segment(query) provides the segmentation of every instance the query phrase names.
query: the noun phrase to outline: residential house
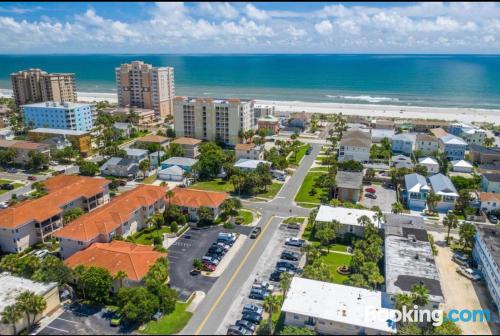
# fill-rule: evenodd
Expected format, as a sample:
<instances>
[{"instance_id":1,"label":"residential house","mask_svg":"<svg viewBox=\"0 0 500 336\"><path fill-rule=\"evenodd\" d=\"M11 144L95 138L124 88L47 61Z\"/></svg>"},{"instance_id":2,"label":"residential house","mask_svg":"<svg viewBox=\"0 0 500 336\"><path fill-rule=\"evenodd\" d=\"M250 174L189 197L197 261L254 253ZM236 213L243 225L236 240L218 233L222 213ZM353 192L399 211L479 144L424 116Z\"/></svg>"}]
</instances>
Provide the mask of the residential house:
<instances>
[{"instance_id":1,"label":"residential house","mask_svg":"<svg viewBox=\"0 0 500 336\"><path fill-rule=\"evenodd\" d=\"M500 209L500 194L498 193L484 192L479 192L480 208L480 209L486 213L488 213L492 211L495 211Z\"/></svg>"},{"instance_id":2,"label":"residential house","mask_svg":"<svg viewBox=\"0 0 500 336\"><path fill-rule=\"evenodd\" d=\"M151 145L157 145L161 148L165 148L167 147L169 143L169 139L165 137L158 135L149 134L147 135L139 138L135 141L135 145L133 145L137 148L146 148Z\"/></svg>"},{"instance_id":3,"label":"residential house","mask_svg":"<svg viewBox=\"0 0 500 336\"><path fill-rule=\"evenodd\" d=\"M431 132L435 137L439 139L440 138L449 134L443 128L439 127L440 128L434 128L430 130L430 134Z\"/></svg>"},{"instance_id":4,"label":"residential house","mask_svg":"<svg viewBox=\"0 0 500 336\"><path fill-rule=\"evenodd\" d=\"M158 171L157 176L158 179L166 181L174 181L179 182L184 181L188 172L180 167L180 166L175 165Z\"/></svg>"},{"instance_id":5,"label":"residential house","mask_svg":"<svg viewBox=\"0 0 500 336\"><path fill-rule=\"evenodd\" d=\"M423 218L415 216L396 214L385 214L384 245L385 282L384 307L395 307L395 297L399 294L410 294L414 285L423 284L429 292L429 301L425 308L432 309L438 309L440 304L444 302L444 296L441 287L439 273L435 264L432 248L428 239L428 234L424 227L424 222Z\"/></svg>"},{"instance_id":6,"label":"residential house","mask_svg":"<svg viewBox=\"0 0 500 336\"><path fill-rule=\"evenodd\" d=\"M481 190L485 192L500 193L500 173L493 173L491 174L483 174L481 177Z\"/></svg>"},{"instance_id":7,"label":"residential house","mask_svg":"<svg viewBox=\"0 0 500 336\"><path fill-rule=\"evenodd\" d=\"M2 284L0 287L0 314L2 314L6 307L14 305L18 296L24 292L31 292L42 297L46 303L45 307L41 313L34 315L30 313L30 323L36 324L42 319L53 313L60 308L60 303L58 285L56 282L36 282L25 278L12 275L7 272L0 273L0 283ZM28 322L26 314L22 313L20 318L15 323L17 334L20 331L25 330L28 326ZM11 323L2 323L0 320L0 335L14 335L14 331Z\"/></svg>"},{"instance_id":8,"label":"residential house","mask_svg":"<svg viewBox=\"0 0 500 336\"><path fill-rule=\"evenodd\" d=\"M263 164L271 166L271 162L263 160L243 159L239 159L234 165L234 167L238 168L243 171L251 171L256 170L259 164Z\"/></svg>"},{"instance_id":9,"label":"residential house","mask_svg":"<svg viewBox=\"0 0 500 336\"><path fill-rule=\"evenodd\" d=\"M116 240L106 243L94 243L84 250L78 251L65 260L65 265L73 269L80 265L87 267L97 267L106 269L113 278L113 292L117 292L121 287L133 287L143 285L143 280L152 265L161 258L165 258L167 254L162 252L155 251L152 246L142 245ZM119 279L114 278L120 272L125 272L125 278Z\"/></svg>"},{"instance_id":10,"label":"residential house","mask_svg":"<svg viewBox=\"0 0 500 336\"><path fill-rule=\"evenodd\" d=\"M127 154L127 158L134 161L134 162L139 163L144 160L147 159L148 159L148 150L133 148L127 148L125 150Z\"/></svg>"},{"instance_id":11,"label":"residential house","mask_svg":"<svg viewBox=\"0 0 500 336\"><path fill-rule=\"evenodd\" d=\"M451 161L452 169L452 171L457 172L467 173L471 173L473 170L473 165L470 163L464 160L453 160L455 161Z\"/></svg>"},{"instance_id":12,"label":"residential house","mask_svg":"<svg viewBox=\"0 0 500 336\"><path fill-rule=\"evenodd\" d=\"M498 315L500 308L500 228L497 226L476 224L476 232L474 248L472 255L475 263L482 274L487 288L491 298L491 302L494 306Z\"/></svg>"},{"instance_id":13,"label":"residential house","mask_svg":"<svg viewBox=\"0 0 500 336\"><path fill-rule=\"evenodd\" d=\"M439 172L439 164L434 158L428 157L424 157L426 158L420 158L419 161L419 165L426 167L428 175L434 174Z\"/></svg>"},{"instance_id":14,"label":"residential house","mask_svg":"<svg viewBox=\"0 0 500 336\"><path fill-rule=\"evenodd\" d=\"M427 132L431 131L436 128L445 128L448 126L449 122L442 120L417 119L416 119L409 121L410 129L413 132Z\"/></svg>"},{"instance_id":15,"label":"residential house","mask_svg":"<svg viewBox=\"0 0 500 336\"><path fill-rule=\"evenodd\" d=\"M363 132L359 130L345 132L340 142L338 161L341 162L351 160L366 163L370 160L370 151L372 143L371 136L369 133Z\"/></svg>"},{"instance_id":16,"label":"residential house","mask_svg":"<svg viewBox=\"0 0 500 336\"><path fill-rule=\"evenodd\" d=\"M392 139L391 144L391 148L393 153L401 153L406 155L409 156L412 154L415 147L415 143L416 139L415 134L405 133L401 133L393 136Z\"/></svg>"},{"instance_id":17,"label":"residential house","mask_svg":"<svg viewBox=\"0 0 500 336\"><path fill-rule=\"evenodd\" d=\"M434 135L419 133L416 135L415 150L421 151L423 155L434 155L432 154L439 151L439 143L437 138Z\"/></svg>"},{"instance_id":18,"label":"residential house","mask_svg":"<svg viewBox=\"0 0 500 336\"><path fill-rule=\"evenodd\" d=\"M371 136L373 143L381 143L384 138L387 138L390 142L393 137L394 137L395 133L395 129L383 129L385 128L377 129L373 128L372 130L371 128Z\"/></svg>"},{"instance_id":19,"label":"residential house","mask_svg":"<svg viewBox=\"0 0 500 336\"><path fill-rule=\"evenodd\" d=\"M202 141L194 138L180 137L171 142L179 145L183 148L184 152L184 157L195 159L198 158L199 154L199 145L200 145Z\"/></svg>"},{"instance_id":20,"label":"residential house","mask_svg":"<svg viewBox=\"0 0 500 336\"><path fill-rule=\"evenodd\" d=\"M374 129L394 129L395 127L395 123L393 120L381 119L375 119L377 120L372 120L372 122L371 124Z\"/></svg>"},{"instance_id":21,"label":"residential house","mask_svg":"<svg viewBox=\"0 0 500 336\"><path fill-rule=\"evenodd\" d=\"M131 178L135 178L139 172L139 168L138 164L135 160L127 158L116 157L112 157L107 161L100 167L100 173L103 175Z\"/></svg>"},{"instance_id":22,"label":"residential house","mask_svg":"<svg viewBox=\"0 0 500 336\"><path fill-rule=\"evenodd\" d=\"M13 130L9 128L3 128L1 129L0 130L0 139L5 140L13 140L15 136L15 134Z\"/></svg>"},{"instance_id":23,"label":"residential house","mask_svg":"<svg viewBox=\"0 0 500 336\"><path fill-rule=\"evenodd\" d=\"M198 221L198 216L197 211L202 206L210 208L212 211L214 220L218 217L221 212L220 205L230 196L226 193L192 189L188 188L175 188L173 191L174 194L171 200L167 199L167 202L169 202L180 207L182 212L188 215L190 221Z\"/></svg>"},{"instance_id":24,"label":"residential house","mask_svg":"<svg viewBox=\"0 0 500 336\"><path fill-rule=\"evenodd\" d=\"M392 156L391 161L391 166L395 167L396 169L403 168L408 168L410 169L414 167L413 161L410 157L400 154L398 155Z\"/></svg>"},{"instance_id":25,"label":"residential house","mask_svg":"<svg viewBox=\"0 0 500 336\"><path fill-rule=\"evenodd\" d=\"M295 276L292 280L281 310L285 317L285 325L293 326L310 329L314 334L335 335L379 335L396 334L396 324L386 322L395 319L395 310L382 307L383 296L382 292L378 291L303 278Z\"/></svg>"},{"instance_id":26,"label":"residential house","mask_svg":"<svg viewBox=\"0 0 500 336\"><path fill-rule=\"evenodd\" d=\"M39 198L22 202L0 211L0 247L2 251L14 253L23 251L39 242L44 243L50 241L54 233L62 227L64 212L77 207L89 212L110 201L109 188L110 181L105 179L70 175L59 175L42 182L48 194Z\"/></svg>"},{"instance_id":27,"label":"residential house","mask_svg":"<svg viewBox=\"0 0 500 336\"><path fill-rule=\"evenodd\" d=\"M275 107L274 105L270 105L254 104L254 114L256 119L263 117L269 116L273 116L275 112Z\"/></svg>"},{"instance_id":28,"label":"residential house","mask_svg":"<svg viewBox=\"0 0 500 336\"><path fill-rule=\"evenodd\" d=\"M304 130L308 127L309 123L310 123L311 115L310 113L302 112L295 112L290 115L290 120L289 118L288 125L291 127L295 127Z\"/></svg>"},{"instance_id":29,"label":"residential house","mask_svg":"<svg viewBox=\"0 0 500 336\"><path fill-rule=\"evenodd\" d=\"M46 144L32 142L28 141L16 140L0 140L0 149L7 149L11 148L16 151L16 155L13 161L15 163L26 164L29 160L29 151L35 151L44 154L50 157L50 146Z\"/></svg>"},{"instance_id":30,"label":"residential house","mask_svg":"<svg viewBox=\"0 0 500 336\"><path fill-rule=\"evenodd\" d=\"M498 164L480 164L478 167L478 169L479 173L484 174L500 174L500 163Z\"/></svg>"},{"instance_id":31,"label":"residential house","mask_svg":"<svg viewBox=\"0 0 500 336\"><path fill-rule=\"evenodd\" d=\"M449 125L448 129L449 133L460 137L464 140L470 145L474 144L479 145L483 145L485 140L487 137L486 131L476 126L463 123L454 123Z\"/></svg>"},{"instance_id":32,"label":"residential house","mask_svg":"<svg viewBox=\"0 0 500 336\"><path fill-rule=\"evenodd\" d=\"M264 156L264 146L260 145L256 145L252 143L248 144L237 144L235 147L236 156L236 160L242 159L257 160L263 160Z\"/></svg>"},{"instance_id":33,"label":"residential house","mask_svg":"<svg viewBox=\"0 0 500 336\"><path fill-rule=\"evenodd\" d=\"M487 164L500 163L500 147L486 147L473 144L469 146L469 152L471 159L474 163Z\"/></svg>"},{"instance_id":34,"label":"residential house","mask_svg":"<svg viewBox=\"0 0 500 336\"><path fill-rule=\"evenodd\" d=\"M132 132L133 126L131 123L121 122L116 122L113 124L113 128L117 130L121 133L121 136L128 138L130 137Z\"/></svg>"},{"instance_id":35,"label":"residential house","mask_svg":"<svg viewBox=\"0 0 500 336\"><path fill-rule=\"evenodd\" d=\"M196 159L189 158L185 157L170 157L170 158L162 162L161 163L161 169L165 169L173 166L177 166L183 169L184 171L191 172L194 166L198 160Z\"/></svg>"},{"instance_id":36,"label":"residential house","mask_svg":"<svg viewBox=\"0 0 500 336\"><path fill-rule=\"evenodd\" d=\"M66 138L62 136L55 136L46 139L42 141L42 143L47 144L52 149L61 150L68 147L72 147L72 143Z\"/></svg>"},{"instance_id":37,"label":"residential house","mask_svg":"<svg viewBox=\"0 0 500 336\"><path fill-rule=\"evenodd\" d=\"M158 151L156 152L150 153L148 156L150 161L151 167L155 169L161 166L162 159L166 153L162 151Z\"/></svg>"},{"instance_id":38,"label":"residential house","mask_svg":"<svg viewBox=\"0 0 500 336\"><path fill-rule=\"evenodd\" d=\"M47 128L37 128L28 131L28 139L34 142L42 142L53 137L62 137L70 141L74 148L80 152L83 156L87 156L93 154L91 134L85 131L80 131L59 129Z\"/></svg>"},{"instance_id":39,"label":"residential house","mask_svg":"<svg viewBox=\"0 0 500 336\"><path fill-rule=\"evenodd\" d=\"M166 187L142 184L139 184L136 188L118 195L110 202L92 212L79 217L58 231L55 235L59 240L60 246L60 255L65 259L77 252L85 249L94 243L105 243L109 242L116 236L126 237L148 226L147 220L155 213L164 211L165 207L165 198Z\"/></svg>"},{"instance_id":40,"label":"residential house","mask_svg":"<svg viewBox=\"0 0 500 336\"><path fill-rule=\"evenodd\" d=\"M405 175L404 179L405 181L405 188L403 196L405 200L406 204L409 209L419 211L425 209L426 205L426 200L430 190L425 177L421 175L416 173Z\"/></svg>"},{"instance_id":41,"label":"residential house","mask_svg":"<svg viewBox=\"0 0 500 336\"><path fill-rule=\"evenodd\" d=\"M433 192L439 196L441 196L441 200L437 203L436 210L439 212L446 212L454 209L455 203L459 195L453 184L449 178L445 175L439 173L429 177L429 181L431 185Z\"/></svg>"},{"instance_id":42,"label":"residential house","mask_svg":"<svg viewBox=\"0 0 500 336\"><path fill-rule=\"evenodd\" d=\"M340 207L336 207L325 205L321 205L315 219L316 222L325 222L329 223L336 219L341 225L338 235L340 236L349 235L354 235L360 237L364 237L364 226L358 223L358 219L363 216L366 216L373 221L374 211ZM383 229L383 223L379 223L374 220L374 225L380 229Z\"/></svg>"},{"instance_id":43,"label":"residential house","mask_svg":"<svg viewBox=\"0 0 500 336\"><path fill-rule=\"evenodd\" d=\"M336 198L342 201L345 201L353 203L357 203L361 196L362 188L363 172L358 172L338 171L335 178L336 188Z\"/></svg>"},{"instance_id":44,"label":"residential house","mask_svg":"<svg viewBox=\"0 0 500 336\"><path fill-rule=\"evenodd\" d=\"M444 153L448 160L460 160L464 159L465 152L467 148L467 143L462 139L456 136L449 134L446 135L439 138L439 146L440 152Z\"/></svg>"},{"instance_id":45,"label":"residential house","mask_svg":"<svg viewBox=\"0 0 500 336\"><path fill-rule=\"evenodd\" d=\"M266 116L258 119L257 122L258 130L263 129L267 130L267 135L274 135L279 133L280 129L280 121L277 117L271 116Z\"/></svg>"}]
</instances>

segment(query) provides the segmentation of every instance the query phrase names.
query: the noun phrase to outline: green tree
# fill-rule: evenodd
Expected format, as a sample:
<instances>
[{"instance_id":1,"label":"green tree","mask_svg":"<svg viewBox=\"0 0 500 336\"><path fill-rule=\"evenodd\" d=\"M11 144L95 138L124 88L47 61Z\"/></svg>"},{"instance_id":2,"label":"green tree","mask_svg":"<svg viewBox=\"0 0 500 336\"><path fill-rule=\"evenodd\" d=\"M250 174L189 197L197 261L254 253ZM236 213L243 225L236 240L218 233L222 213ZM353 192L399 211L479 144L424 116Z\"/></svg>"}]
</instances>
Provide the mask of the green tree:
<instances>
[{"instance_id":1,"label":"green tree","mask_svg":"<svg viewBox=\"0 0 500 336\"><path fill-rule=\"evenodd\" d=\"M375 170L372 168L368 168L365 173L365 177L369 180L373 180L375 176Z\"/></svg>"},{"instance_id":2,"label":"green tree","mask_svg":"<svg viewBox=\"0 0 500 336\"><path fill-rule=\"evenodd\" d=\"M41 168L49 163L49 159L48 155L45 154L34 150L30 150L28 153L28 158L27 165L30 169L37 170Z\"/></svg>"},{"instance_id":3,"label":"green tree","mask_svg":"<svg viewBox=\"0 0 500 336\"><path fill-rule=\"evenodd\" d=\"M361 266L360 270L361 272L372 289L376 289L378 286L384 282L384 278L380 273L378 265L374 262L366 262Z\"/></svg>"},{"instance_id":4,"label":"green tree","mask_svg":"<svg viewBox=\"0 0 500 336\"><path fill-rule=\"evenodd\" d=\"M283 272L280 276L280 285L283 292L283 295L285 298L290 287L292 279L292 275L291 274L287 272Z\"/></svg>"},{"instance_id":5,"label":"green tree","mask_svg":"<svg viewBox=\"0 0 500 336\"><path fill-rule=\"evenodd\" d=\"M19 305L15 304L11 304L13 305L6 306L1 313L1 319L2 323L7 324L11 324L11 325L13 329L13 335L17 335L16 322L23 317L23 312Z\"/></svg>"},{"instance_id":6,"label":"green tree","mask_svg":"<svg viewBox=\"0 0 500 336\"><path fill-rule=\"evenodd\" d=\"M80 174L80 175L87 176L95 176L98 172L99 174L99 167L96 163L88 161L82 160L81 159L78 163Z\"/></svg>"},{"instance_id":7,"label":"green tree","mask_svg":"<svg viewBox=\"0 0 500 336\"><path fill-rule=\"evenodd\" d=\"M435 212L438 203L441 199L441 196L436 194L434 191L430 191L430 192L427 196L426 203L427 201L427 205L430 211Z\"/></svg>"},{"instance_id":8,"label":"green tree","mask_svg":"<svg viewBox=\"0 0 500 336\"><path fill-rule=\"evenodd\" d=\"M476 230L475 226L472 224L467 222L465 223L464 223L460 226L459 231L460 243L467 249L473 250L475 241Z\"/></svg>"},{"instance_id":9,"label":"green tree","mask_svg":"<svg viewBox=\"0 0 500 336\"><path fill-rule=\"evenodd\" d=\"M168 157L183 157L185 154L183 147L179 144L175 143L171 142L173 143L170 143L167 153Z\"/></svg>"},{"instance_id":10,"label":"green tree","mask_svg":"<svg viewBox=\"0 0 500 336\"><path fill-rule=\"evenodd\" d=\"M399 293L395 295L395 308L398 310L402 311L403 307L405 307L408 309L413 308L414 302L414 298L411 294L403 293Z\"/></svg>"},{"instance_id":11,"label":"green tree","mask_svg":"<svg viewBox=\"0 0 500 336\"><path fill-rule=\"evenodd\" d=\"M13 148L9 148L5 149L1 149L0 152L0 164L6 165L7 164L11 164L16 156L17 156L17 153L15 149Z\"/></svg>"},{"instance_id":12,"label":"green tree","mask_svg":"<svg viewBox=\"0 0 500 336\"><path fill-rule=\"evenodd\" d=\"M373 216L373 220L377 222L377 223L379 227L381 223L383 218L383 213L380 207L375 205L370 209L376 213Z\"/></svg>"},{"instance_id":13,"label":"green tree","mask_svg":"<svg viewBox=\"0 0 500 336\"><path fill-rule=\"evenodd\" d=\"M199 220L198 225L198 226L202 226L211 225L213 222L214 214L212 209L208 207L204 206L200 206L197 210L197 215Z\"/></svg>"},{"instance_id":14,"label":"green tree","mask_svg":"<svg viewBox=\"0 0 500 336\"><path fill-rule=\"evenodd\" d=\"M127 274L123 271L121 270L117 272L114 277L114 280L118 280L120 285L119 288L121 289L123 286L123 280L127 278Z\"/></svg>"},{"instance_id":15,"label":"green tree","mask_svg":"<svg viewBox=\"0 0 500 336\"><path fill-rule=\"evenodd\" d=\"M141 170L143 174L143 177L146 178L146 175L149 170L151 166L151 164L150 160L146 159L144 160L142 160L139 164L139 170Z\"/></svg>"},{"instance_id":16,"label":"green tree","mask_svg":"<svg viewBox=\"0 0 500 336\"><path fill-rule=\"evenodd\" d=\"M149 217L147 221L149 223L147 224L153 225L158 229L159 229L164 225L165 221L164 216L160 213L154 213L153 215Z\"/></svg>"},{"instance_id":17,"label":"green tree","mask_svg":"<svg viewBox=\"0 0 500 336\"><path fill-rule=\"evenodd\" d=\"M63 215L63 220L64 224L66 224L76 219L81 216L85 213L84 210L79 207L75 207L64 212Z\"/></svg>"},{"instance_id":18,"label":"green tree","mask_svg":"<svg viewBox=\"0 0 500 336\"><path fill-rule=\"evenodd\" d=\"M413 170L414 172L423 176L426 176L428 174L428 170L426 166L418 164L417 164Z\"/></svg>"},{"instance_id":19,"label":"green tree","mask_svg":"<svg viewBox=\"0 0 500 336\"><path fill-rule=\"evenodd\" d=\"M109 293L112 287L112 283L113 279L109 272L105 269L91 266L87 268L83 268L82 272L78 275L77 284L78 289L83 293L85 299L90 301L95 304L107 303L109 297Z\"/></svg>"},{"instance_id":20,"label":"green tree","mask_svg":"<svg viewBox=\"0 0 500 336\"><path fill-rule=\"evenodd\" d=\"M323 227L317 230L314 237L320 240L322 245L327 247L329 254L329 247L331 243L335 238L336 236L335 232L332 227L328 225L324 225Z\"/></svg>"},{"instance_id":21,"label":"green tree","mask_svg":"<svg viewBox=\"0 0 500 336\"><path fill-rule=\"evenodd\" d=\"M202 268L203 264L201 260L197 258L193 260L193 267L198 270Z\"/></svg>"},{"instance_id":22,"label":"green tree","mask_svg":"<svg viewBox=\"0 0 500 336\"><path fill-rule=\"evenodd\" d=\"M269 314L268 323L269 321L269 330L272 336L273 327L273 323L272 316L275 311L278 310L281 305L281 301L280 297L273 295L269 295L271 296L266 297L264 301L264 307L265 311Z\"/></svg>"},{"instance_id":23,"label":"green tree","mask_svg":"<svg viewBox=\"0 0 500 336\"><path fill-rule=\"evenodd\" d=\"M328 282L331 281L332 276L331 274L331 270L329 266L321 262L317 261L309 265L306 265L303 269L303 277L309 279Z\"/></svg>"},{"instance_id":24,"label":"green tree","mask_svg":"<svg viewBox=\"0 0 500 336\"><path fill-rule=\"evenodd\" d=\"M159 301L156 296L143 287L133 287L129 288L120 288L117 295L118 304L121 313L125 321L130 323L139 324L149 321L159 308Z\"/></svg>"},{"instance_id":25,"label":"green tree","mask_svg":"<svg viewBox=\"0 0 500 336\"><path fill-rule=\"evenodd\" d=\"M198 160L193 167L200 179L212 178L219 174L225 161L225 156L223 151L218 145L213 142L205 142L200 145L200 155Z\"/></svg>"},{"instance_id":26,"label":"green tree","mask_svg":"<svg viewBox=\"0 0 500 336\"><path fill-rule=\"evenodd\" d=\"M487 147L492 147L495 142L495 139L492 137L488 137L486 138L485 138L484 142L484 146Z\"/></svg>"},{"instance_id":27,"label":"green tree","mask_svg":"<svg viewBox=\"0 0 500 336\"><path fill-rule=\"evenodd\" d=\"M363 288L368 288L370 287L368 283L363 275L358 273L354 273L356 274L351 274L347 280L345 282L346 285Z\"/></svg>"},{"instance_id":28,"label":"green tree","mask_svg":"<svg viewBox=\"0 0 500 336\"><path fill-rule=\"evenodd\" d=\"M391 209L392 213L397 214L403 212L404 208L403 204L399 202L397 202L392 204Z\"/></svg>"},{"instance_id":29,"label":"green tree","mask_svg":"<svg viewBox=\"0 0 500 336\"><path fill-rule=\"evenodd\" d=\"M409 322L405 323L402 323L398 328L398 335L421 335L422 331L418 324L414 322Z\"/></svg>"},{"instance_id":30,"label":"green tree","mask_svg":"<svg viewBox=\"0 0 500 336\"><path fill-rule=\"evenodd\" d=\"M28 331L31 331L35 319L37 315L42 313L46 309L47 303L44 297L40 295L38 295L33 292L29 291L25 291L19 295L16 299L16 304L22 312L26 315L28 327L27 326Z\"/></svg>"},{"instance_id":31,"label":"green tree","mask_svg":"<svg viewBox=\"0 0 500 336\"><path fill-rule=\"evenodd\" d=\"M417 306L422 307L426 305L428 303L429 299L429 290L422 284L414 284L412 287L411 294L413 301Z\"/></svg>"},{"instance_id":32,"label":"green tree","mask_svg":"<svg viewBox=\"0 0 500 336\"><path fill-rule=\"evenodd\" d=\"M453 322L449 320L444 320L441 325L433 327L433 334L436 335L460 335L462 334L462 330Z\"/></svg>"},{"instance_id":33,"label":"green tree","mask_svg":"<svg viewBox=\"0 0 500 336\"><path fill-rule=\"evenodd\" d=\"M467 215L467 211L470 207L470 203L472 202L472 198L470 194L470 190L466 189L461 189L459 192L459 196L457 199L456 203L455 208L460 210L465 217Z\"/></svg>"},{"instance_id":34,"label":"green tree","mask_svg":"<svg viewBox=\"0 0 500 336\"><path fill-rule=\"evenodd\" d=\"M447 236L446 240L448 244L450 240L450 230L458 227L458 219L456 215L451 213L449 214L447 214L445 218L443 220L443 224L447 229Z\"/></svg>"},{"instance_id":35,"label":"green tree","mask_svg":"<svg viewBox=\"0 0 500 336\"><path fill-rule=\"evenodd\" d=\"M228 198L221 204L221 208L226 215L229 216L235 216L238 214L238 210L242 207L241 201L237 198Z\"/></svg>"},{"instance_id":36,"label":"green tree","mask_svg":"<svg viewBox=\"0 0 500 336\"><path fill-rule=\"evenodd\" d=\"M169 265L167 258L160 258L150 267L146 275L143 280L147 287L154 287L157 285L164 285L168 279Z\"/></svg>"},{"instance_id":37,"label":"green tree","mask_svg":"<svg viewBox=\"0 0 500 336\"><path fill-rule=\"evenodd\" d=\"M47 255L42 261L39 268L35 270L31 278L32 280L40 282L57 282L59 286L63 285L63 284L68 282L71 272L71 270L65 265L63 261L56 257L51 255Z\"/></svg>"}]
</instances>

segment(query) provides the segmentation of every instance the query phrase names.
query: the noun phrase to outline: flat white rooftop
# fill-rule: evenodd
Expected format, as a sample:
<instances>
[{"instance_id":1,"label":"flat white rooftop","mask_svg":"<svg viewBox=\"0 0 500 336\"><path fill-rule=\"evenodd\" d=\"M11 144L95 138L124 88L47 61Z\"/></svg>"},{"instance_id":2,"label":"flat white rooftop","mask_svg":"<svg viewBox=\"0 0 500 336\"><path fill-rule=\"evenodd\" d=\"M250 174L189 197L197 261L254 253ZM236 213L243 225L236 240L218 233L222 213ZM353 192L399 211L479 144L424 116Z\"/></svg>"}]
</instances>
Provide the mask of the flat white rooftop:
<instances>
[{"instance_id":1,"label":"flat white rooftop","mask_svg":"<svg viewBox=\"0 0 500 336\"><path fill-rule=\"evenodd\" d=\"M30 291L42 296L44 295L57 286L57 283L47 283L35 282L28 279L23 278L11 275L8 273L2 273L0 276L0 312L2 312L6 307L15 303L17 296L26 291Z\"/></svg>"},{"instance_id":2,"label":"flat white rooftop","mask_svg":"<svg viewBox=\"0 0 500 336\"><path fill-rule=\"evenodd\" d=\"M50 134L61 135L70 135L79 136L84 135L90 133L87 131L80 131L63 129L45 128L36 128L29 131L30 132L34 132Z\"/></svg>"},{"instance_id":3,"label":"flat white rooftop","mask_svg":"<svg viewBox=\"0 0 500 336\"><path fill-rule=\"evenodd\" d=\"M62 104L58 102L55 102L50 101L46 102L34 103L30 104L22 105L22 107L51 108L64 109L72 108L87 107L91 106L89 105L91 104L81 103L65 102Z\"/></svg>"},{"instance_id":4,"label":"flat white rooftop","mask_svg":"<svg viewBox=\"0 0 500 336\"><path fill-rule=\"evenodd\" d=\"M394 316L394 310L382 307L382 293L378 291L373 291L365 289L296 277L293 277L291 284L282 308L284 312L321 319L329 321L364 327L381 331L385 333L396 333L396 328L389 325L388 319ZM369 314L368 309L378 310L379 314Z\"/></svg>"},{"instance_id":5,"label":"flat white rooftop","mask_svg":"<svg viewBox=\"0 0 500 336\"><path fill-rule=\"evenodd\" d=\"M369 210L355 209L346 208L340 207L334 207L325 205L321 205L319 209L315 220L322 222L331 222L332 220L336 220L342 224L349 225L354 225L359 226L358 219L363 216L367 216L373 223L376 227L380 228L380 225L375 221L373 219L375 212Z\"/></svg>"}]
</instances>

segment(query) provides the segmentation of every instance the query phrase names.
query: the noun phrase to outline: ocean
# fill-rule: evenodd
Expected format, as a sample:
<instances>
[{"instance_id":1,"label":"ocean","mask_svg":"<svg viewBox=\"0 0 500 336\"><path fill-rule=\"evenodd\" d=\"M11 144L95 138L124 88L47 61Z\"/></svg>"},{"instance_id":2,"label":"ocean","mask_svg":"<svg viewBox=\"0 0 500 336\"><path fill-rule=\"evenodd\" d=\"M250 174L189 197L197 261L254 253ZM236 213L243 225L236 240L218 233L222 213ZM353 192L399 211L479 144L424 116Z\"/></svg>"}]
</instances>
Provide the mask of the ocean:
<instances>
[{"instance_id":1,"label":"ocean","mask_svg":"<svg viewBox=\"0 0 500 336\"><path fill-rule=\"evenodd\" d=\"M139 60L158 66L174 66L175 72L176 95L191 96L232 97L267 100L395 105L450 107L500 108L500 55L340 55L314 54L234 55L139 55L118 54L114 55L0 55L0 89L11 89L9 73L30 68L40 68L49 72L75 72L78 92L115 93L114 69L122 63Z\"/></svg>"}]
</instances>

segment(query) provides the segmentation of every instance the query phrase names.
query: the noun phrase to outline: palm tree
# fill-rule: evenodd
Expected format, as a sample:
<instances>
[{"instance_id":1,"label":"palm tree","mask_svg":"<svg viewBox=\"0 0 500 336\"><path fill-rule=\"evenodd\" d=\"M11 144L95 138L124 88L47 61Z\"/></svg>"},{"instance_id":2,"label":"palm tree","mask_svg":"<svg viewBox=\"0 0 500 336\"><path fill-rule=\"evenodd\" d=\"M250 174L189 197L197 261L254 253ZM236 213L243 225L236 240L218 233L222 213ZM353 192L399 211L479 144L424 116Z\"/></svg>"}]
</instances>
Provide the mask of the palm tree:
<instances>
[{"instance_id":1,"label":"palm tree","mask_svg":"<svg viewBox=\"0 0 500 336\"><path fill-rule=\"evenodd\" d=\"M166 196L169 202L169 209L171 206L171 201L174 195L174 192L172 190L168 190L166 193Z\"/></svg>"},{"instance_id":2,"label":"palm tree","mask_svg":"<svg viewBox=\"0 0 500 336\"><path fill-rule=\"evenodd\" d=\"M267 297L266 297L264 301L264 307L265 311L269 314L268 323L269 321L269 332L271 336L273 333L273 323L272 316L274 312L278 309L281 304L281 301L279 297L272 295Z\"/></svg>"},{"instance_id":3,"label":"palm tree","mask_svg":"<svg viewBox=\"0 0 500 336\"><path fill-rule=\"evenodd\" d=\"M446 240L448 244L449 242L450 236L450 232L452 228L457 228L458 226L458 219L456 215L452 213L450 213L446 215L446 216L443 220L443 224L446 228L447 226L447 236Z\"/></svg>"},{"instance_id":4,"label":"palm tree","mask_svg":"<svg viewBox=\"0 0 500 336\"><path fill-rule=\"evenodd\" d=\"M430 191L430 192L427 197L426 200L429 210L433 211L434 213L437 206L437 203L441 200L441 196L436 194L434 191Z\"/></svg>"},{"instance_id":5,"label":"palm tree","mask_svg":"<svg viewBox=\"0 0 500 336\"><path fill-rule=\"evenodd\" d=\"M404 208L403 204L399 202L395 202L397 203L393 203L391 209L392 213L397 214L403 212Z\"/></svg>"},{"instance_id":6,"label":"palm tree","mask_svg":"<svg viewBox=\"0 0 500 336\"><path fill-rule=\"evenodd\" d=\"M119 280L120 286L121 289L123 286L123 279L127 278L127 274L123 271L121 270L117 272L114 278L115 280Z\"/></svg>"},{"instance_id":7,"label":"palm tree","mask_svg":"<svg viewBox=\"0 0 500 336\"><path fill-rule=\"evenodd\" d=\"M5 307L1 314L1 319L2 323L7 324L11 324L13 329L13 334L17 336L16 323L23 315L23 312L17 304L13 304Z\"/></svg>"},{"instance_id":8,"label":"palm tree","mask_svg":"<svg viewBox=\"0 0 500 336\"><path fill-rule=\"evenodd\" d=\"M484 143L485 146L488 147L492 147L495 141L494 142L494 138L487 138L489 137L485 138Z\"/></svg>"},{"instance_id":9,"label":"palm tree","mask_svg":"<svg viewBox=\"0 0 500 336\"><path fill-rule=\"evenodd\" d=\"M379 206L373 206L371 210L375 212L375 214L373 216L373 220L376 221L380 227L380 224L383 218L383 214L382 211Z\"/></svg>"},{"instance_id":10,"label":"palm tree","mask_svg":"<svg viewBox=\"0 0 500 336\"><path fill-rule=\"evenodd\" d=\"M403 293L397 293L395 297L395 307L396 309L401 311L403 307L407 307L408 308L413 306L414 304L414 299L411 295Z\"/></svg>"},{"instance_id":11,"label":"palm tree","mask_svg":"<svg viewBox=\"0 0 500 336\"><path fill-rule=\"evenodd\" d=\"M36 315L42 313L45 309L47 304L45 299L41 296L34 293L34 292L27 291L22 293L16 298L16 302L18 303L20 308L22 312L24 312L27 318L28 326L28 331L30 331L32 327L33 322L36 317ZM33 320L29 317L33 316Z\"/></svg>"},{"instance_id":12,"label":"palm tree","mask_svg":"<svg viewBox=\"0 0 500 336\"><path fill-rule=\"evenodd\" d=\"M424 306L428 303L429 297L429 290L422 284L416 284L412 286L412 294L413 302L420 307Z\"/></svg>"},{"instance_id":13,"label":"palm tree","mask_svg":"<svg viewBox=\"0 0 500 336\"><path fill-rule=\"evenodd\" d=\"M280 285L282 289L283 293L283 296L286 297L286 295L290 287L292 276L290 273L286 272L285 272L280 275Z\"/></svg>"}]
</instances>

